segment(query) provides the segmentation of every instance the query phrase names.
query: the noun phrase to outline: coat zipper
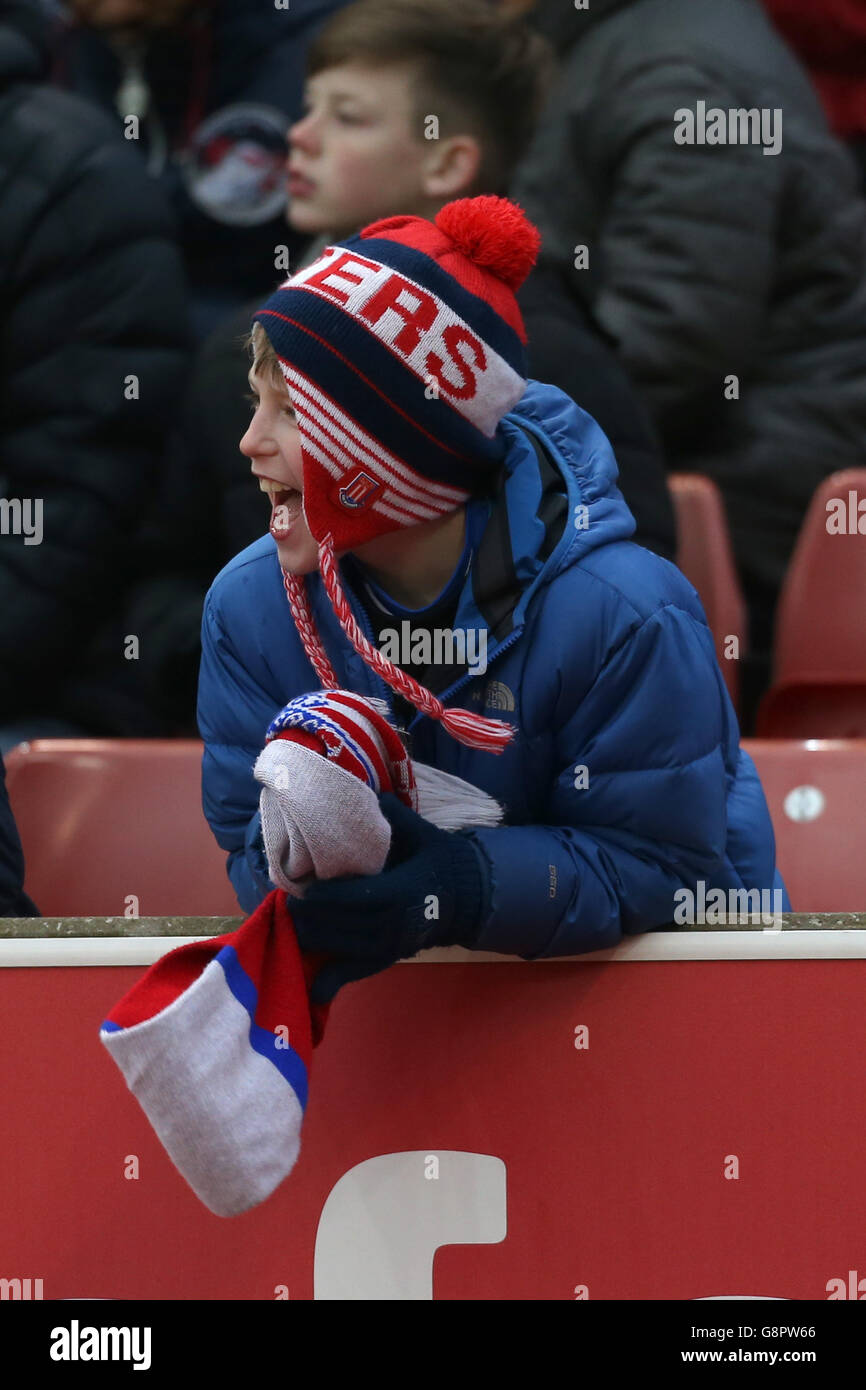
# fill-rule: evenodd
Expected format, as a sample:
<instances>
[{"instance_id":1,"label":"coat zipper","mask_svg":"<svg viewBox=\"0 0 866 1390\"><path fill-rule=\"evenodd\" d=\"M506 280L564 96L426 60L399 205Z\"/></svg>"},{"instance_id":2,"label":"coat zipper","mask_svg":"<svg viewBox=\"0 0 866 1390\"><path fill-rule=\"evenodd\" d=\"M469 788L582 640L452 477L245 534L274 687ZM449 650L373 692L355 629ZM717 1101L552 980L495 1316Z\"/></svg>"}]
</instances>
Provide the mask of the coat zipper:
<instances>
[{"instance_id":1,"label":"coat zipper","mask_svg":"<svg viewBox=\"0 0 866 1390\"><path fill-rule=\"evenodd\" d=\"M472 680L478 679L477 675L469 672L444 691L436 695L443 704ZM491 664L501 656L522 634L522 626L505 639L488 659L485 675ZM412 731L420 719L428 717L420 710L408 725L408 733Z\"/></svg>"},{"instance_id":2,"label":"coat zipper","mask_svg":"<svg viewBox=\"0 0 866 1390\"><path fill-rule=\"evenodd\" d=\"M351 585L344 585L344 591L348 594L350 604L368 640L375 646L375 641L371 623L361 601L357 598ZM392 723L397 723L392 690L377 672L368 667L379 686L390 713ZM468 671L465 675L436 697L444 703L478 676ZM517 641L523 630L522 625L501 643L488 660L487 668ZM411 733L421 719L429 717L419 710L406 727L406 732Z\"/></svg>"}]
</instances>

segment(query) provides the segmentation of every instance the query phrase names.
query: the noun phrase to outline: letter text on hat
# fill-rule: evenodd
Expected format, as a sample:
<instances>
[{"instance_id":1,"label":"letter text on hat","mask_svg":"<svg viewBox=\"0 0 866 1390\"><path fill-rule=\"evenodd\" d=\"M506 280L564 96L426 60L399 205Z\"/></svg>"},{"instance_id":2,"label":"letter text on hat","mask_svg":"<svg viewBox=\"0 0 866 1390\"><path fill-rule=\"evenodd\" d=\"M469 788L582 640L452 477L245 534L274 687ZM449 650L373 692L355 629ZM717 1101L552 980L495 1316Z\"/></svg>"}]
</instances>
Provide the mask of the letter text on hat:
<instances>
[{"instance_id":1,"label":"letter text on hat","mask_svg":"<svg viewBox=\"0 0 866 1390\"><path fill-rule=\"evenodd\" d=\"M399 315L403 322L403 327L391 341L391 345L400 352L409 355L416 347L422 334L432 327L439 311L439 306L435 298L417 286L407 283L401 276L394 274L374 294L361 311L362 318L377 326L388 309ZM414 305L400 299L405 295L415 300Z\"/></svg>"},{"instance_id":2,"label":"letter text on hat","mask_svg":"<svg viewBox=\"0 0 866 1390\"><path fill-rule=\"evenodd\" d=\"M306 287L324 291L327 295L343 306L347 303L350 289L362 284L367 277L353 273L348 267L353 267L355 271L371 270L377 272L382 269L378 264L368 261L349 252L345 252L335 260L320 269L305 280ZM348 284L341 286L330 283L333 276L338 276Z\"/></svg>"}]
</instances>

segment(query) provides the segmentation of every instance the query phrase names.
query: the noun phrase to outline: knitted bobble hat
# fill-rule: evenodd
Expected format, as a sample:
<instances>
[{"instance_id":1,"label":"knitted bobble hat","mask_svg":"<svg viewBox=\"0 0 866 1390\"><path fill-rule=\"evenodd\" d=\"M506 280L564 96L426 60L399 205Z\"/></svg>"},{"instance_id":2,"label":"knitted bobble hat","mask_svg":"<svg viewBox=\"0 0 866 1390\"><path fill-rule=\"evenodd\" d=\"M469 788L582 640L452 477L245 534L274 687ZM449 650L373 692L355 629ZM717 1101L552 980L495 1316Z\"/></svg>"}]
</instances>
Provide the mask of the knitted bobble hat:
<instances>
[{"instance_id":1,"label":"knitted bobble hat","mask_svg":"<svg viewBox=\"0 0 866 1390\"><path fill-rule=\"evenodd\" d=\"M431 221L410 215L379 220L345 241L328 247L314 263L287 280L253 316L266 332L280 362L297 417L303 463L303 512L318 547L320 575L341 627L360 655L391 687L466 745L500 753L514 734L511 725L458 709L446 710L437 698L387 659L367 640L354 618L340 580L336 556L391 531L447 516L497 476L506 452L499 421L518 403L527 385L526 333L515 295L537 259L541 236L517 204L496 196L452 201ZM337 684L314 623L303 578L285 573L286 592L306 651L325 689Z\"/></svg>"}]
</instances>

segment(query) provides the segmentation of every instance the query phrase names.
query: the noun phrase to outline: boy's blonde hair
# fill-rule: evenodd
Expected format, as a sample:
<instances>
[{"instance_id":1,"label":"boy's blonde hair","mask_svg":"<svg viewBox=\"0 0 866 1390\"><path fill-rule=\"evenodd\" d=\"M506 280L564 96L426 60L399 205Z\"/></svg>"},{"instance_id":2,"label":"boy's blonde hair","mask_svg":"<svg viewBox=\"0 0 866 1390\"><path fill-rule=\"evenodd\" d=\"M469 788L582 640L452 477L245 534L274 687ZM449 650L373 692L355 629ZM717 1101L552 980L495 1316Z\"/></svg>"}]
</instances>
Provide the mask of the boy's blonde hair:
<instances>
[{"instance_id":1,"label":"boy's blonde hair","mask_svg":"<svg viewBox=\"0 0 866 1390\"><path fill-rule=\"evenodd\" d=\"M502 11L493 0L354 0L327 21L310 47L307 65L307 77L350 62L375 68L406 63L417 69L412 88L415 131L423 139L426 119L432 114L438 118L440 139L469 133L478 138L482 159L474 187L464 190L463 197L478 193L506 195L515 166L529 145L554 71L553 47L523 20Z\"/></svg>"},{"instance_id":2,"label":"boy's blonde hair","mask_svg":"<svg viewBox=\"0 0 866 1390\"><path fill-rule=\"evenodd\" d=\"M277 356L269 339L261 324L257 320L244 342L244 349L251 355L253 372L278 389L288 389Z\"/></svg>"}]
</instances>

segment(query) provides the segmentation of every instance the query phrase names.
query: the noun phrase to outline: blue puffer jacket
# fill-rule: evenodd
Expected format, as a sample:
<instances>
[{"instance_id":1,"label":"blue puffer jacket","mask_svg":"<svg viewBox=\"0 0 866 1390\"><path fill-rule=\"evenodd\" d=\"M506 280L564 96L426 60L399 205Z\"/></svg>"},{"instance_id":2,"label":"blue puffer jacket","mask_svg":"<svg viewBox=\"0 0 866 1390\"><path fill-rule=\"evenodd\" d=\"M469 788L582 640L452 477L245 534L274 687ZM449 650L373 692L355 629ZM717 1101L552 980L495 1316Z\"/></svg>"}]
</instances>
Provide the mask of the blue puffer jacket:
<instances>
[{"instance_id":1,"label":"blue puffer jacket","mask_svg":"<svg viewBox=\"0 0 866 1390\"><path fill-rule=\"evenodd\" d=\"M616 485L616 466L609 443L595 421L555 387L531 381L519 405L500 423L509 445L501 483L460 600L454 628L488 628L486 674L467 673L438 695L446 702L514 721L519 732L501 756L465 748L422 714L410 723L413 756L473 782L506 804L506 824L472 833L492 868L491 907L474 946L530 958L609 948L623 936L672 922L680 888L783 889L775 867L774 835L763 792L751 758L739 749L738 731L699 598L675 566L629 541L635 523ZM251 771L271 719L288 700L319 686L294 628L272 539L267 535L237 556L216 578L205 603L198 715L204 744L203 807L218 842L229 853L228 871L243 909L250 913L271 889L260 837L257 785ZM308 581L315 620L339 681L359 693L389 698L385 685L361 660L342 633L317 575ZM370 631L362 607L351 596L359 621Z\"/></svg>"}]
</instances>

